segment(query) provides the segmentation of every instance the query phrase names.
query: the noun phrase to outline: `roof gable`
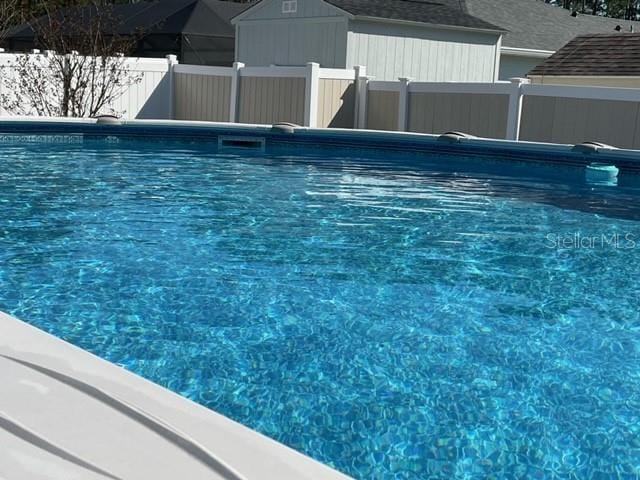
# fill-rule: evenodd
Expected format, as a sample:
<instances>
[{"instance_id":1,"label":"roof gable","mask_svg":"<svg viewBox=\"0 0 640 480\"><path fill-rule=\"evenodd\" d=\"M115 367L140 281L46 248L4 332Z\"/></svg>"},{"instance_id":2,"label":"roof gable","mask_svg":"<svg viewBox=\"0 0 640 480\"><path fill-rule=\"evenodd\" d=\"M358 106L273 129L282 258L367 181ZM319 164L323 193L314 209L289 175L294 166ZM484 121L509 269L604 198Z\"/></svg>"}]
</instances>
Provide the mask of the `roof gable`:
<instances>
[{"instance_id":1,"label":"roof gable","mask_svg":"<svg viewBox=\"0 0 640 480\"><path fill-rule=\"evenodd\" d=\"M321 0L298 0L295 11L287 13L282 13L282 0L259 0L245 8L230 21L235 24L243 20L265 20L284 19L307 18L330 17L351 17L349 13L336 7L328 2Z\"/></svg>"},{"instance_id":2,"label":"roof gable","mask_svg":"<svg viewBox=\"0 0 640 480\"><path fill-rule=\"evenodd\" d=\"M580 36L575 38L531 71L528 75L543 76L640 76L640 34L629 34L617 33L596 35Z\"/></svg>"}]
</instances>

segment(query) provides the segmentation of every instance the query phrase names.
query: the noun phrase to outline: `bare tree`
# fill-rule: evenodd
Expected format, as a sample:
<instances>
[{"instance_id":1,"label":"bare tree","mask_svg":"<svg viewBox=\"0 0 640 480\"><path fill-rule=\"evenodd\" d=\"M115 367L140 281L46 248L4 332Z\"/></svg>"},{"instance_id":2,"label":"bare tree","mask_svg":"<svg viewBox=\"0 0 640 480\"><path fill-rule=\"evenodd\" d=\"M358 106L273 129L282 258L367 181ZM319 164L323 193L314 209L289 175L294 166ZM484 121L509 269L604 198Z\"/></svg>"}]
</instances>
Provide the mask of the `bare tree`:
<instances>
[{"instance_id":1,"label":"bare tree","mask_svg":"<svg viewBox=\"0 0 640 480\"><path fill-rule=\"evenodd\" d=\"M45 53L19 55L0 68L0 100L4 109L11 114L72 117L89 117L107 113L119 115L126 112L113 110L113 104L127 89L141 80L141 76L133 73L123 54L129 52L137 40L137 36L123 36L118 34L118 27L122 19L116 18L112 5L102 5L95 0L91 5L51 11L47 9L45 15L32 20L30 24L36 35L37 44Z\"/></svg>"},{"instance_id":2,"label":"bare tree","mask_svg":"<svg viewBox=\"0 0 640 480\"><path fill-rule=\"evenodd\" d=\"M0 0L0 43L4 40L9 31L10 28L19 22L21 14L21 0Z\"/></svg>"}]
</instances>

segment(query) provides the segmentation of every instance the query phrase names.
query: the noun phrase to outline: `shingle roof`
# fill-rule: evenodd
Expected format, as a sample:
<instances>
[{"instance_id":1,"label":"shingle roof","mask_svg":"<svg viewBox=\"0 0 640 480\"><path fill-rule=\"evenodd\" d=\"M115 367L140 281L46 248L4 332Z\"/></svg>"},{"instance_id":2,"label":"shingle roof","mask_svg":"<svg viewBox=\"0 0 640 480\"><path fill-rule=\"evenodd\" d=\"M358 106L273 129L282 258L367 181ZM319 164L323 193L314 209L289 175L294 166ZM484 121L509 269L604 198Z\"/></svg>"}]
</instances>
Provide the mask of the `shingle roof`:
<instances>
[{"instance_id":1,"label":"shingle roof","mask_svg":"<svg viewBox=\"0 0 640 480\"><path fill-rule=\"evenodd\" d=\"M194 34L234 38L236 29L230 24L230 19L245 8L245 4L226 1L212 0L163 0L154 2L141 2L133 4L118 4L113 6L109 14L114 25L109 25L120 34L126 35L141 31L145 33L164 34ZM81 20L87 21L96 10L92 7L68 7L59 10L60 14ZM26 39L35 37L35 32L29 23L13 27L8 33L7 39Z\"/></svg>"},{"instance_id":2,"label":"shingle roof","mask_svg":"<svg viewBox=\"0 0 640 480\"><path fill-rule=\"evenodd\" d=\"M529 72L529 75L580 76L640 76L640 34L626 33L617 33L615 34L607 34L580 36L575 38L542 63Z\"/></svg>"},{"instance_id":3,"label":"shingle roof","mask_svg":"<svg viewBox=\"0 0 640 480\"><path fill-rule=\"evenodd\" d=\"M640 31L640 22L634 22L625 20L580 14L573 18L570 11L562 8L550 5L538 0L464 0L469 14L504 28L508 31L503 38L502 45L508 47L546 50L553 51L557 50L578 35L605 33L613 33L616 26L620 25L623 31L629 31L629 26L633 25L635 31Z\"/></svg>"},{"instance_id":4,"label":"shingle roof","mask_svg":"<svg viewBox=\"0 0 640 480\"><path fill-rule=\"evenodd\" d=\"M409 21L429 24L471 28L499 31L503 29L488 21L482 20L467 13L460 5L459 0L324 0L327 2L353 15L385 19Z\"/></svg>"}]
</instances>

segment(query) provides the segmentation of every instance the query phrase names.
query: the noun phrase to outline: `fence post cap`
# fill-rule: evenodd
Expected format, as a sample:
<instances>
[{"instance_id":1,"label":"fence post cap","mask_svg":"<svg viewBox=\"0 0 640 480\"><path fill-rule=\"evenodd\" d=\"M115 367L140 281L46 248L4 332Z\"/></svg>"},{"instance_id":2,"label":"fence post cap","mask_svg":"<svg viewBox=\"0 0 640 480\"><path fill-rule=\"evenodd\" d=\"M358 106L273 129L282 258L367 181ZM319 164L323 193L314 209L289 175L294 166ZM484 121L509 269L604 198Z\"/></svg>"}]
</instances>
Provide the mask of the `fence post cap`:
<instances>
[{"instance_id":1,"label":"fence post cap","mask_svg":"<svg viewBox=\"0 0 640 480\"><path fill-rule=\"evenodd\" d=\"M411 77L399 77L398 79L400 82L407 83L411 82L414 79Z\"/></svg>"},{"instance_id":2,"label":"fence post cap","mask_svg":"<svg viewBox=\"0 0 640 480\"><path fill-rule=\"evenodd\" d=\"M320 64L316 62L307 62L306 66L313 68L319 68L320 66Z\"/></svg>"},{"instance_id":3,"label":"fence post cap","mask_svg":"<svg viewBox=\"0 0 640 480\"><path fill-rule=\"evenodd\" d=\"M164 57L167 59L168 63L177 63L177 56L172 54L169 54Z\"/></svg>"},{"instance_id":4,"label":"fence post cap","mask_svg":"<svg viewBox=\"0 0 640 480\"><path fill-rule=\"evenodd\" d=\"M514 77L509 79L509 81L513 84L526 84L530 83L530 79L526 78L518 77Z\"/></svg>"},{"instance_id":5,"label":"fence post cap","mask_svg":"<svg viewBox=\"0 0 640 480\"><path fill-rule=\"evenodd\" d=\"M242 62L233 62L233 67L236 71L237 70L241 69L245 67L245 64Z\"/></svg>"}]
</instances>

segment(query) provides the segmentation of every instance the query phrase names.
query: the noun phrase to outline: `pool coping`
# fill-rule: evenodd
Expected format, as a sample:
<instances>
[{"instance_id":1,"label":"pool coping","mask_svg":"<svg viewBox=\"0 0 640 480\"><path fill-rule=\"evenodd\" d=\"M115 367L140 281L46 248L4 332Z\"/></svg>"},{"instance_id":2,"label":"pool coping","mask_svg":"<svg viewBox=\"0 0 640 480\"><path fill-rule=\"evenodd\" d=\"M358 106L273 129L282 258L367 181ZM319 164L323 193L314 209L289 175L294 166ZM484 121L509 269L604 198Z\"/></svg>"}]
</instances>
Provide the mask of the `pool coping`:
<instances>
[{"instance_id":1,"label":"pool coping","mask_svg":"<svg viewBox=\"0 0 640 480\"><path fill-rule=\"evenodd\" d=\"M214 464L209 475L200 478L239 480L265 478L292 479L345 479L349 477L259 433L209 409L15 318L0 312L0 376L8 389L18 386L37 387L34 396L59 391L64 384L79 385L94 392L81 397L69 409L82 409L94 400L92 396L100 395L108 399L102 403L114 402L136 412L143 412L144 416L171 432L179 432L180 439L176 442L200 450L201 455L210 457L207 462ZM7 429L6 422L29 426L30 431L47 431L45 438L59 450L63 450L64 440L60 446L56 442L56 437L63 437L64 433L36 422L30 409L31 401L13 402L0 398L0 440ZM82 448L90 448L99 456L105 455L101 431L95 431L95 436L82 438ZM37 441L29 445L16 437L15 442L4 443L0 456L32 450ZM70 413L53 408L46 415L65 417ZM142 471L121 478L152 478ZM24 478L25 472L5 472L12 478ZM105 471L118 470L118 465L97 465ZM132 424L132 419L123 417L123 429ZM66 465L68 461L56 456L54 463ZM10 367L18 364L22 367L17 373Z\"/></svg>"},{"instance_id":2,"label":"pool coping","mask_svg":"<svg viewBox=\"0 0 640 480\"><path fill-rule=\"evenodd\" d=\"M592 163L612 163L623 172L640 173L640 150L613 148L582 149L577 145L524 141L517 141L464 136L455 137L409 132L328 128L292 127L289 132L276 129L271 125L262 125L219 122L164 120L124 120L116 124L101 124L95 119L68 119L37 117L0 117L0 144L4 135L19 134L44 135L58 135L79 134L86 138L100 138L109 137L190 139L215 142L219 136L228 135L254 137L258 135L265 138L267 147L300 145L310 148L318 148L320 141L324 147L345 148L355 148L365 150L389 150L425 154L460 155L468 157L490 156L500 160L527 161L555 165L584 167Z\"/></svg>"}]
</instances>

